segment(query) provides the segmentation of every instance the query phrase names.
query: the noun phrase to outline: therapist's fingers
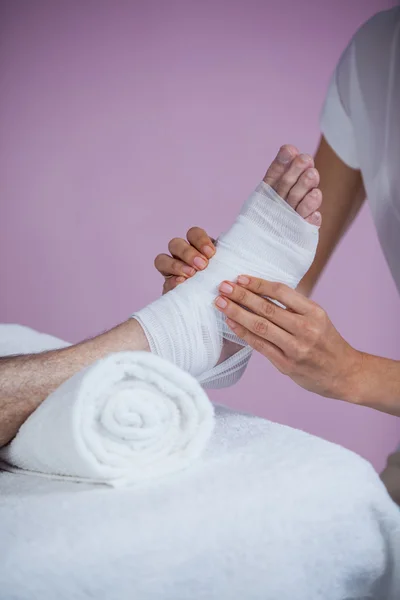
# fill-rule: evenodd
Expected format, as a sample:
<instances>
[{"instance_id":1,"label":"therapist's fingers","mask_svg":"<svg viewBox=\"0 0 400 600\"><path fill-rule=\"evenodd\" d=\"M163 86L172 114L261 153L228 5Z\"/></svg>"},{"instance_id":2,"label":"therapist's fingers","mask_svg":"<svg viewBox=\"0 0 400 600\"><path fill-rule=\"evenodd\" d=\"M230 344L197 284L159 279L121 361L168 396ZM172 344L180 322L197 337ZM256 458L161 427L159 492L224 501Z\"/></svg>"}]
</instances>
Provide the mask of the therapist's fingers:
<instances>
[{"instance_id":1,"label":"therapist's fingers","mask_svg":"<svg viewBox=\"0 0 400 600\"><path fill-rule=\"evenodd\" d=\"M283 374L287 360L284 352L279 345L287 345L293 337L266 320L256 316L235 304L226 300L220 296L215 300L216 308L226 315L226 322L230 329L239 337L244 340L247 344L270 360ZM221 300L227 304L224 308Z\"/></svg>"},{"instance_id":2,"label":"therapist's fingers","mask_svg":"<svg viewBox=\"0 0 400 600\"><path fill-rule=\"evenodd\" d=\"M241 286L231 282L225 281L219 287L220 294L227 297L234 302L248 309L255 314L264 318L288 332L293 334L297 332L299 325L298 316L291 312L275 304L269 300L248 290Z\"/></svg>"},{"instance_id":3,"label":"therapist's fingers","mask_svg":"<svg viewBox=\"0 0 400 600\"><path fill-rule=\"evenodd\" d=\"M316 304L295 290L282 283L276 282L272 282L258 278L246 275L240 275L237 280L237 283L253 293L276 300L295 313L300 314L307 314Z\"/></svg>"},{"instance_id":4,"label":"therapist's fingers","mask_svg":"<svg viewBox=\"0 0 400 600\"><path fill-rule=\"evenodd\" d=\"M280 372L285 373L285 371L287 360L283 351L272 343L252 332L242 325L228 318L227 317L226 322L229 327L236 335L242 339L251 347L258 352L266 357Z\"/></svg>"},{"instance_id":5,"label":"therapist's fingers","mask_svg":"<svg viewBox=\"0 0 400 600\"><path fill-rule=\"evenodd\" d=\"M267 319L254 314L243 308L225 297L219 296L215 302L216 308L232 321L243 327L244 331L252 333L258 337L263 339L277 347L281 350L286 353L287 349L293 344L294 339L293 335L282 329Z\"/></svg>"}]
</instances>

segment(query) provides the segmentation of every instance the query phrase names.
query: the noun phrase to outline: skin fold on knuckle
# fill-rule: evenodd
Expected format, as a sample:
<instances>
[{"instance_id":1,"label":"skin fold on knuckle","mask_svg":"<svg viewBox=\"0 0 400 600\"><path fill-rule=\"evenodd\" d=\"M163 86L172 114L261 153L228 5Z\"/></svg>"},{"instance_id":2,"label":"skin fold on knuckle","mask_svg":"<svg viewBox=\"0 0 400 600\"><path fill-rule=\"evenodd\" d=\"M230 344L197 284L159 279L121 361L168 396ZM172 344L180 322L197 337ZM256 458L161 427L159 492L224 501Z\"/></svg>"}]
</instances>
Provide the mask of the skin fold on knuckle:
<instances>
[{"instance_id":1,"label":"skin fold on knuckle","mask_svg":"<svg viewBox=\"0 0 400 600\"><path fill-rule=\"evenodd\" d=\"M296 343L295 346L292 356L294 360L294 362L298 365L302 365L310 360L310 348L308 344L306 343Z\"/></svg>"},{"instance_id":2,"label":"skin fold on knuckle","mask_svg":"<svg viewBox=\"0 0 400 600\"><path fill-rule=\"evenodd\" d=\"M228 318L237 323L241 322L240 321L240 312L242 309L233 302L228 301L228 305L227 306L224 310L225 313Z\"/></svg>"},{"instance_id":3,"label":"skin fold on knuckle","mask_svg":"<svg viewBox=\"0 0 400 600\"><path fill-rule=\"evenodd\" d=\"M254 293L258 294L262 293L264 283L262 279L257 278L250 281L250 285L251 284L254 291Z\"/></svg>"},{"instance_id":4,"label":"skin fold on knuckle","mask_svg":"<svg viewBox=\"0 0 400 600\"><path fill-rule=\"evenodd\" d=\"M247 336L248 332L245 327L239 324L235 321L235 323L234 330L228 323L229 328L240 338L246 341L247 341ZM230 320L234 321L234 318Z\"/></svg>"},{"instance_id":5,"label":"skin fold on knuckle","mask_svg":"<svg viewBox=\"0 0 400 600\"><path fill-rule=\"evenodd\" d=\"M283 284L279 282L273 282L271 285L271 294L274 299L278 299L278 298L284 290L284 284Z\"/></svg>"},{"instance_id":6,"label":"skin fold on knuckle","mask_svg":"<svg viewBox=\"0 0 400 600\"><path fill-rule=\"evenodd\" d=\"M273 318L276 313L276 307L273 303L266 299L262 299L262 303L261 305L260 312L261 316L265 317L265 318L269 319Z\"/></svg>"},{"instance_id":7,"label":"skin fold on knuckle","mask_svg":"<svg viewBox=\"0 0 400 600\"><path fill-rule=\"evenodd\" d=\"M235 291L235 301L240 304L245 304L248 300L248 294L246 290L242 288L236 286Z\"/></svg>"},{"instance_id":8,"label":"skin fold on knuckle","mask_svg":"<svg viewBox=\"0 0 400 600\"><path fill-rule=\"evenodd\" d=\"M242 326L236 326L234 330L234 332L237 336L245 341L248 341L248 331Z\"/></svg>"},{"instance_id":9,"label":"skin fold on knuckle","mask_svg":"<svg viewBox=\"0 0 400 600\"><path fill-rule=\"evenodd\" d=\"M311 315L315 323L317 323L320 330L325 323L327 319L327 316L324 309L314 302L311 309Z\"/></svg>"},{"instance_id":10,"label":"skin fold on knuckle","mask_svg":"<svg viewBox=\"0 0 400 600\"><path fill-rule=\"evenodd\" d=\"M255 337L250 345L258 352L265 355L266 354L267 346L265 342L260 338L259 337Z\"/></svg>"},{"instance_id":11,"label":"skin fold on knuckle","mask_svg":"<svg viewBox=\"0 0 400 600\"><path fill-rule=\"evenodd\" d=\"M318 324L311 320L307 320L304 324L302 329L302 333L304 337L310 345L315 346L319 340L321 336L321 330Z\"/></svg>"},{"instance_id":12,"label":"skin fold on knuckle","mask_svg":"<svg viewBox=\"0 0 400 600\"><path fill-rule=\"evenodd\" d=\"M297 339L291 339L286 346L285 350L288 358L294 363L298 361L299 355L299 343Z\"/></svg>"},{"instance_id":13,"label":"skin fold on knuckle","mask_svg":"<svg viewBox=\"0 0 400 600\"><path fill-rule=\"evenodd\" d=\"M258 336L265 337L268 333L269 326L267 321L266 321L262 319L256 319L256 320L253 325L253 330Z\"/></svg>"}]
</instances>

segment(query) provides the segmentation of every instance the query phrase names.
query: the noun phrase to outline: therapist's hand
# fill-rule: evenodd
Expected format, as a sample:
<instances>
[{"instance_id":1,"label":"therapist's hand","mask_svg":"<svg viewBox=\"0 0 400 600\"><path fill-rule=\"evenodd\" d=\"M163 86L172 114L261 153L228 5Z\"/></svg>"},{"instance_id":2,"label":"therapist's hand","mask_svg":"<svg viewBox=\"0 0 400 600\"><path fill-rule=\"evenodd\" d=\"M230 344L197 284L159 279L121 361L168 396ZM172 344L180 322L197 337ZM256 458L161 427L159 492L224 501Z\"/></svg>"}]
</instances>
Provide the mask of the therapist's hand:
<instances>
[{"instance_id":1,"label":"therapist's hand","mask_svg":"<svg viewBox=\"0 0 400 600\"><path fill-rule=\"evenodd\" d=\"M323 396L351 401L352 395L356 395L356 387L363 369L363 353L356 350L345 341L334 327L325 311L317 304L284 284L275 283L248 276L240 276L237 283L223 282L220 287L220 295L216 300L216 306L227 318L227 324L235 333L252 347L270 360L278 370L287 375L301 387ZM288 308L282 308L262 296L276 300Z\"/></svg>"}]
</instances>

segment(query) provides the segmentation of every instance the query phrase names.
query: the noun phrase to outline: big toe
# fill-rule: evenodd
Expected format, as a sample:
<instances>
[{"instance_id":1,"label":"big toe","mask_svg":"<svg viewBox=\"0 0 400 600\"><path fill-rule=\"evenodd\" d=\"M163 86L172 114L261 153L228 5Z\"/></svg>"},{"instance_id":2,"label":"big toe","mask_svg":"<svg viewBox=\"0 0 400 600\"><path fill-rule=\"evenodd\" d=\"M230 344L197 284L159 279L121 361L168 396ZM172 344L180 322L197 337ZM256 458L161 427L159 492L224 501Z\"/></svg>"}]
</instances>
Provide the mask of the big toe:
<instances>
[{"instance_id":1,"label":"big toe","mask_svg":"<svg viewBox=\"0 0 400 600\"><path fill-rule=\"evenodd\" d=\"M290 164L293 160L299 153L298 149L294 146L289 144L284 144L279 150L277 155L267 171L263 181L268 184L275 189L275 187L282 176L287 169Z\"/></svg>"}]
</instances>

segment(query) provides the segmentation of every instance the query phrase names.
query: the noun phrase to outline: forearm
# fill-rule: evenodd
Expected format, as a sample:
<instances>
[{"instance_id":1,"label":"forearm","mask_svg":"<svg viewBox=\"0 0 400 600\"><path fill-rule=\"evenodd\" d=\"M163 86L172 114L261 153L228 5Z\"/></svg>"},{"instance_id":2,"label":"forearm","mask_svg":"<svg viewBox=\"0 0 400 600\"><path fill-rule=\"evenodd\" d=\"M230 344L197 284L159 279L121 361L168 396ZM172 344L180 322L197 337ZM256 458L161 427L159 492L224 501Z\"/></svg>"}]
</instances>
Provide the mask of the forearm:
<instances>
[{"instance_id":1,"label":"forearm","mask_svg":"<svg viewBox=\"0 0 400 600\"><path fill-rule=\"evenodd\" d=\"M0 359L0 446L5 445L15 436L19 428L30 415L52 391L77 372L113 352L135 350L149 350L148 345L142 329L136 320L131 319L109 331L89 340L67 348L35 354L5 357Z\"/></svg>"},{"instance_id":2,"label":"forearm","mask_svg":"<svg viewBox=\"0 0 400 600\"><path fill-rule=\"evenodd\" d=\"M400 361L393 360L364 353L360 353L361 358L359 371L354 374L354 383L348 387L349 392L343 391L343 399L352 403L376 409L393 415L400 416Z\"/></svg>"},{"instance_id":3,"label":"forearm","mask_svg":"<svg viewBox=\"0 0 400 600\"><path fill-rule=\"evenodd\" d=\"M321 275L341 238L357 214L365 198L365 193L360 172L350 168L342 162L322 136L315 158L315 165L320 175L320 182L319 187L322 191L323 199L320 210L322 217L322 224L320 230L319 243L313 264L300 283L297 290L305 296L310 296Z\"/></svg>"}]
</instances>

